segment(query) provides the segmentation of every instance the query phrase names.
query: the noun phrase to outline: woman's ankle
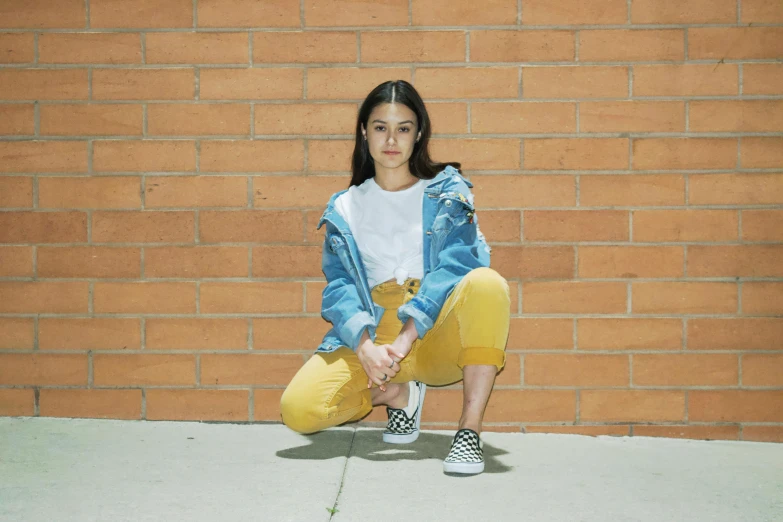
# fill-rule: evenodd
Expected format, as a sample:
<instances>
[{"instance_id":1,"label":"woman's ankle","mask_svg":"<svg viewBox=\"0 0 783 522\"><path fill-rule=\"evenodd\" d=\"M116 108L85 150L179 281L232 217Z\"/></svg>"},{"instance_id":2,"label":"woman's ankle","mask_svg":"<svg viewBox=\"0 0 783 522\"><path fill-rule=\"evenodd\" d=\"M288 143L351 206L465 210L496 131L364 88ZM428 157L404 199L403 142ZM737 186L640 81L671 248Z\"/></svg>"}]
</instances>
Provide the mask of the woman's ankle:
<instances>
[{"instance_id":1,"label":"woman's ankle","mask_svg":"<svg viewBox=\"0 0 783 522\"><path fill-rule=\"evenodd\" d=\"M373 406L384 405L394 409L402 409L407 406L409 393L409 387L408 383L404 383L400 384L390 384L386 386L386 392L381 392L373 398Z\"/></svg>"}]
</instances>

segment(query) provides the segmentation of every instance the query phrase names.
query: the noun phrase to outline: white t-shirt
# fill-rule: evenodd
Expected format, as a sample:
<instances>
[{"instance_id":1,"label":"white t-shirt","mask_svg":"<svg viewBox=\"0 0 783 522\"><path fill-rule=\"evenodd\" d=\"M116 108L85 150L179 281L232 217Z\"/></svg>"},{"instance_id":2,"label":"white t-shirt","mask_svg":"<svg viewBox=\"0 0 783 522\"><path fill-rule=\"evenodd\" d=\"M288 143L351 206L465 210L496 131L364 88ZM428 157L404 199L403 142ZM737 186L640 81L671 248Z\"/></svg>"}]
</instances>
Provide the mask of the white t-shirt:
<instances>
[{"instance_id":1,"label":"white t-shirt","mask_svg":"<svg viewBox=\"0 0 783 522\"><path fill-rule=\"evenodd\" d=\"M420 180L410 187L400 191L385 191L377 184L374 178L370 178L359 186L353 186L336 200L335 209L347 222L356 242L367 273L370 288L394 278L400 286L408 278L423 279L423 257L422 200L426 185L424 180Z\"/></svg>"}]
</instances>

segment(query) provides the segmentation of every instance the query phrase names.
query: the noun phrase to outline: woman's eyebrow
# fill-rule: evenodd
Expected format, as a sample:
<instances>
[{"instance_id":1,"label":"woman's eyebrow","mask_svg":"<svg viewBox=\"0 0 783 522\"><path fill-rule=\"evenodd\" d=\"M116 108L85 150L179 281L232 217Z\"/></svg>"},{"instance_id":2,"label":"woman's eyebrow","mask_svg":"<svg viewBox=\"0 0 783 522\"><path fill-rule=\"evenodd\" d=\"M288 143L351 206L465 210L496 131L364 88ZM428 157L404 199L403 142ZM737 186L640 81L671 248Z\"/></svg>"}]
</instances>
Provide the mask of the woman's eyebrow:
<instances>
[{"instance_id":1,"label":"woman's eyebrow","mask_svg":"<svg viewBox=\"0 0 783 522\"><path fill-rule=\"evenodd\" d=\"M398 125L400 125L408 123L413 124L413 121L411 120L404 120L406 121L399 122ZM386 124L387 122L377 119L372 122L373 123L379 123Z\"/></svg>"}]
</instances>

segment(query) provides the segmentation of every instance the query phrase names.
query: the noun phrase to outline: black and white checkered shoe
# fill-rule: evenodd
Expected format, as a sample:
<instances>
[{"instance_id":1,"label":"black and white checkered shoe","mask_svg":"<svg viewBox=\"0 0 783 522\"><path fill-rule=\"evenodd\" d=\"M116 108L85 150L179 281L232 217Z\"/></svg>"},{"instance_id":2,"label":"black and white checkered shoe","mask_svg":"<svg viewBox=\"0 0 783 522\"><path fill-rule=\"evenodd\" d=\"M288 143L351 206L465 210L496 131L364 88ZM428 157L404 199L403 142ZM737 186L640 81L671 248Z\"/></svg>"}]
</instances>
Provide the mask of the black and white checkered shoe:
<instances>
[{"instance_id":1,"label":"black and white checkered shoe","mask_svg":"<svg viewBox=\"0 0 783 522\"><path fill-rule=\"evenodd\" d=\"M445 473L472 474L478 474L484 471L483 445L477 433L470 429L461 429L455 435L450 452L444 461L443 469Z\"/></svg>"},{"instance_id":2,"label":"black and white checkered shoe","mask_svg":"<svg viewBox=\"0 0 783 522\"><path fill-rule=\"evenodd\" d=\"M387 407L388 421L387 426L383 434L383 441L388 443L397 444L402 444L414 442L419 436L420 430L421 414L426 388L426 384L416 381L409 381L409 397L408 406L404 409L396 409ZM411 412L410 417L404 410Z\"/></svg>"}]
</instances>

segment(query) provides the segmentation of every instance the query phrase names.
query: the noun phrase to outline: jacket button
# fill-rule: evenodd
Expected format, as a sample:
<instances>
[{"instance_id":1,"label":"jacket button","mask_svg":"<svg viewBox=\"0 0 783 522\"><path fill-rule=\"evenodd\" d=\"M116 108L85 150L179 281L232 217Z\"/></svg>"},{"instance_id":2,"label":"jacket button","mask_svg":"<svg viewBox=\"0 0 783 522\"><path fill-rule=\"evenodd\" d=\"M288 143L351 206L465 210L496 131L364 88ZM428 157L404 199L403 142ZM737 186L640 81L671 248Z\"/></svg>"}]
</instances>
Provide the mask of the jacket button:
<instances>
[{"instance_id":1,"label":"jacket button","mask_svg":"<svg viewBox=\"0 0 783 522\"><path fill-rule=\"evenodd\" d=\"M452 203L451 200L446 200L445 204L448 208L449 205L450 207Z\"/></svg>"}]
</instances>

